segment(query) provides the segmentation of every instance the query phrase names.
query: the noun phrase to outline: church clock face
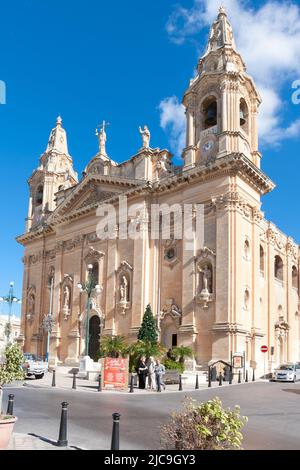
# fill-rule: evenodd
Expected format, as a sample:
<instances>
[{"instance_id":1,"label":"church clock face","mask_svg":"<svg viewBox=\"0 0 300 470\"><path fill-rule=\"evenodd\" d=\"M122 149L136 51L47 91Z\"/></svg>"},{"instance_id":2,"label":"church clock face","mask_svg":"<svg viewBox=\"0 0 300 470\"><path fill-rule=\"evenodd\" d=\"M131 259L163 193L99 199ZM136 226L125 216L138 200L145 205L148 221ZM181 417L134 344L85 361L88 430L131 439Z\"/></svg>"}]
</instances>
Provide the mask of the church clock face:
<instances>
[{"instance_id":1,"label":"church clock face","mask_svg":"<svg viewBox=\"0 0 300 470\"><path fill-rule=\"evenodd\" d=\"M213 149L214 145L214 141L212 140L208 140L208 141L202 144L202 149L203 153L207 153L211 151Z\"/></svg>"}]
</instances>

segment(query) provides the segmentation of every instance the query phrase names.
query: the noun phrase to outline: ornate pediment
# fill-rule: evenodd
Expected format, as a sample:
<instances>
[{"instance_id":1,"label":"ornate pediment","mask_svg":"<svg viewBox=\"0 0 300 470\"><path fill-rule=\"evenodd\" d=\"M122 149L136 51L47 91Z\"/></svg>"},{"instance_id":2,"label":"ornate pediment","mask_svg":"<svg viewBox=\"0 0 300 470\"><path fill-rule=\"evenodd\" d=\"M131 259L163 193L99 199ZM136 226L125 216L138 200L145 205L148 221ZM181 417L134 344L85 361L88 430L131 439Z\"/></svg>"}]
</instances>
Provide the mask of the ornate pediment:
<instances>
[{"instance_id":1,"label":"ornate pediment","mask_svg":"<svg viewBox=\"0 0 300 470\"><path fill-rule=\"evenodd\" d=\"M67 212L69 213L92 205L96 205L101 203L115 194L114 192L105 190L99 186L94 184L90 184L86 189L83 194L79 195L75 198L73 202L66 207L64 211L59 211L61 215Z\"/></svg>"}]
</instances>

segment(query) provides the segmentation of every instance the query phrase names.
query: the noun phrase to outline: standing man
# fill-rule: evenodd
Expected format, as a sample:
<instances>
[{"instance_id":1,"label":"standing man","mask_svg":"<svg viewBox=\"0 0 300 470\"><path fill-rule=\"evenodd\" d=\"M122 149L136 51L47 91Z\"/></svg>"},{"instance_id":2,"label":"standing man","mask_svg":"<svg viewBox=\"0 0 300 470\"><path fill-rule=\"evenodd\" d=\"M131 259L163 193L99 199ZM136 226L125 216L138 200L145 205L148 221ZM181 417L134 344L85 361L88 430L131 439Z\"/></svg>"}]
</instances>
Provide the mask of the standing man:
<instances>
[{"instance_id":1,"label":"standing man","mask_svg":"<svg viewBox=\"0 0 300 470\"><path fill-rule=\"evenodd\" d=\"M161 363L159 359L156 360L155 373L156 379L157 391L161 391L161 385L164 389L165 391L166 387L166 386L163 380L163 376L165 375L165 366L162 364Z\"/></svg>"}]
</instances>

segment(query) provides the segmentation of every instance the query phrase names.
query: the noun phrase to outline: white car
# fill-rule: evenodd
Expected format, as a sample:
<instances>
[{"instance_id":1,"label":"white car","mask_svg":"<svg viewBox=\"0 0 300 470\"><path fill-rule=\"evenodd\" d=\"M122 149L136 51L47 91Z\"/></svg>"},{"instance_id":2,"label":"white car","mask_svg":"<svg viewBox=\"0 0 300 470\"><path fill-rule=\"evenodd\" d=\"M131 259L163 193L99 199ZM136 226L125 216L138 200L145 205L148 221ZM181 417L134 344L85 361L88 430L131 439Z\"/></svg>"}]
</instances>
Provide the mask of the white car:
<instances>
[{"instance_id":1,"label":"white car","mask_svg":"<svg viewBox=\"0 0 300 470\"><path fill-rule=\"evenodd\" d=\"M275 369L272 377L272 381L296 382L298 380L300 380L300 363L298 362L296 363L284 363L280 365Z\"/></svg>"},{"instance_id":2,"label":"white car","mask_svg":"<svg viewBox=\"0 0 300 470\"><path fill-rule=\"evenodd\" d=\"M44 361L39 357L34 354L26 353L23 354L25 361L24 365L23 363L23 368L27 377L31 377L33 376L37 379L41 379L45 376L43 375L48 372L48 363Z\"/></svg>"}]
</instances>

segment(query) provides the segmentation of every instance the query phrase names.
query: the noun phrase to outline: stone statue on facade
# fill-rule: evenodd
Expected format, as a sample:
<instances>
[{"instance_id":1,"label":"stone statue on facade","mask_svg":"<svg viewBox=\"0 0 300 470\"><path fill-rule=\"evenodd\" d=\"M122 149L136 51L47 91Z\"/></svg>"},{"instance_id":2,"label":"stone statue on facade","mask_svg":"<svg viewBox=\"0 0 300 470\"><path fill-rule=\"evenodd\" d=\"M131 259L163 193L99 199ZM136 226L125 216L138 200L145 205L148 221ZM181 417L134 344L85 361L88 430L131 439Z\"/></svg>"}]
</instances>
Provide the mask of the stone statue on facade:
<instances>
[{"instance_id":1,"label":"stone statue on facade","mask_svg":"<svg viewBox=\"0 0 300 470\"><path fill-rule=\"evenodd\" d=\"M70 306L70 290L68 286L65 286L64 289L64 298L63 305L65 310L68 310Z\"/></svg>"},{"instance_id":2,"label":"stone statue on facade","mask_svg":"<svg viewBox=\"0 0 300 470\"><path fill-rule=\"evenodd\" d=\"M31 315L33 315L35 310L35 298L33 294L30 294L28 301L28 313Z\"/></svg>"},{"instance_id":3,"label":"stone statue on facade","mask_svg":"<svg viewBox=\"0 0 300 470\"><path fill-rule=\"evenodd\" d=\"M144 148L149 149L150 147L150 141L151 135L149 130L147 126L145 125L143 130L140 126L139 129L139 131L142 137L143 147Z\"/></svg>"},{"instance_id":4,"label":"stone statue on facade","mask_svg":"<svg viewBox=\"0 0 300 470\"><path fill-rule=\"evenodd\" d=\"M207 265L206 264L203 268L199 268L199 271L202 275L202 292L211 293L211 281L212 275L210 267Z\"/></svg>"},{"instance_id":5,"label":"stone statue on facade","mask_svg":"<svg viewBox=\"0 0 300 470\"><path fill-rule=\"evenodd\" d=\"M122 278L120 286L120 302L123 303L127 303L128 301L128 282L126 278L126 276L122 276Z\"/></svg>"},{"instance_id":6,"label":"stone statue on facade","mask_svg":"<svg viewBox=\"0 0 300 470\"><path fill-rule=\"evenodd\" d=\"M99 147L99 153L102 155L106 156L106 145L107 137L106 132L105 130L108 124L106 121L103 121L102 125L100 130L96 129L96 136L98 137Z\"/></svg>"}]
</instances>

